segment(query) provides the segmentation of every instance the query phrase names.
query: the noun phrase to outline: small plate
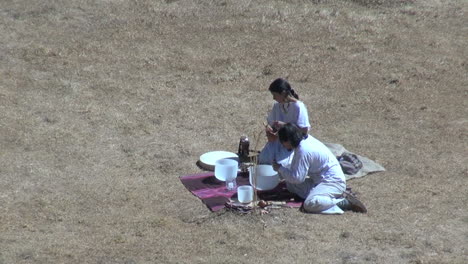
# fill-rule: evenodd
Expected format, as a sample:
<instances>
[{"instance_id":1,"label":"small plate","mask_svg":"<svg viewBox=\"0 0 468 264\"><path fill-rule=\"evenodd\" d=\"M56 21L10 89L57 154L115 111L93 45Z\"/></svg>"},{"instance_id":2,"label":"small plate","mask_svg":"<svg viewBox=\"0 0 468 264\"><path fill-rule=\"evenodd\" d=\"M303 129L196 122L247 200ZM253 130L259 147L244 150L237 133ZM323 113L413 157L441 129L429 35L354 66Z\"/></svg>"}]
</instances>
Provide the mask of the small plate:
<instances>
[{"instance_id":1,"label":"small plate","mask_svg":"<svg viewBox=\"0 0 468 264\"><path fill-rule=\"evenodd\" d=\"M215 162L220 159L228 158L232 158L238 161L238 155L232 152L224 151L211 151L213 152L208 152L200 156L199 160L200 162L200 166L208 170L210 170L214 171Z\"/></svg>"}]
</instances>

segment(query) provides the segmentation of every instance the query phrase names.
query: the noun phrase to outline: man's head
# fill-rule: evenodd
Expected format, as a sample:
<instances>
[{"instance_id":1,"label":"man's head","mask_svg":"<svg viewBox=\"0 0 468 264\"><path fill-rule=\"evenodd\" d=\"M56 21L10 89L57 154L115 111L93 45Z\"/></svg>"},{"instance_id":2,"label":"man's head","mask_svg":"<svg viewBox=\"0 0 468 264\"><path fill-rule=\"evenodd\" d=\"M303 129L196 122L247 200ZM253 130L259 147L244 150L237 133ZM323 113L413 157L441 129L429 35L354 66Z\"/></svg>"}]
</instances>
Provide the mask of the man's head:
<instances>
[{"instance_id":1,"label":"man's head","mask_svg":"<svg viewBox=\"0 0 468 264\"><path fill-rule=\"evenodd\" d=\"M304 137L304 135L300 129L295 125L290 123L289 123L285 125L278 131L278 134L280 142L286 149L291 150L299 146L299 145L301 141Z\"/></svg>"}]
</instances>

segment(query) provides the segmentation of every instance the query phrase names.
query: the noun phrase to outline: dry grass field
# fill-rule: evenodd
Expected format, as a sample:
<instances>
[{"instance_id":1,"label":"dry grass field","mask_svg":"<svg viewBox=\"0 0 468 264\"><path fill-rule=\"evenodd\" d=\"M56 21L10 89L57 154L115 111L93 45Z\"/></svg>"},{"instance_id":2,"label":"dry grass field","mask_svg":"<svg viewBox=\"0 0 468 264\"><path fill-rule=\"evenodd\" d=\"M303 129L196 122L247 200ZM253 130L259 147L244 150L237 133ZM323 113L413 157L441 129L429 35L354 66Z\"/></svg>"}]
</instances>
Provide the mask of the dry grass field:
<instances>
[{"instance_id":1,"label":"dry grass field","mask_svg":"<svg viewBox=\"0 0 468 264\"><path fill-rule=\"evenodd\" d=\"M0 0L0 263L117 263L121 264L164 263L468 263L468 107L468 2L464 0L235 0ZM214 150L236 151L240 135L257 133L273 101L266 88L277 77L287 77L308 108L313 135L323 141L342 144L349 150L380 162L388 171L348 181L370 210L366 215L348 212L340 216L305 214L296 209L277 209L266 215L252 214L244 216L225 211L212 213L180 183L179 176L201 172L195 164L201 154Z\"/></svg>"}]
</instances>

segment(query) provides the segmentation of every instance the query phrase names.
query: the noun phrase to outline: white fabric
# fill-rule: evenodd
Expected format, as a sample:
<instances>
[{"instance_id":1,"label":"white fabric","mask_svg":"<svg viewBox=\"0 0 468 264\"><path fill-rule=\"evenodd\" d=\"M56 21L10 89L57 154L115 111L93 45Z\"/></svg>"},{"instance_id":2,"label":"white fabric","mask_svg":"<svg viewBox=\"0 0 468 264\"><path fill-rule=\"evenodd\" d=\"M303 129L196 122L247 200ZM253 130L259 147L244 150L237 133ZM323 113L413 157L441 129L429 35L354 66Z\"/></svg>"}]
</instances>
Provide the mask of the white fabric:
<instances>
[{"instance_id":1,"label":"white fabric","mask_svg":"<svg viewBox=\"0 0 468 264\"><path fill-rule=\"evenodd\" d=\"M260 154L259 155L259 159L258 157L259 164L272 164L273 160L285 167L289 167L289 163L291 162L293 155L293 151L289 151L285 148L283 147L279 141L280 140L278 140L271 142L267 142L267 143Z\"/></svg>"},{"instance_id":2,"label":"white fabric","mask_svg":"<svg viewBox=\"0 0 468 264\"><path fill-rule=\"evenodd\" d=\"M287 183L287 189L305 199L304 205L304 209L309 212L318 213L334 213L339 214L343 211L336 206L337 201L336 199L341 197L346 188L346 180L338 161L334 155L323 143L309 135L306 139L302 140L297 148L294 149L294 155L289 168L281 166L279 170L279 174Z\"/></svg>"},{"instance_id":3,"label":"white fabric","mask_svg":"<svg viewBox=\"0 0 468 264\"><path fill-rule=\"evenodd\" d=\"M314 187L306 198L304 202L304 210L308 212L314 213L331 214L344 214L343 210L336 205L339 202L343 200L342 196L346 188L346 184L342 182L337 182L333 183L321 183Z\"/></svg>"},{"instance_id":4,"label":"white fabric","mask_svg":"<svg viewBox=\"0 0 468 264\"><path fill-rule=\"evenodd\" d=\"M301 128L310 128L308 113L306 107L303 102L299 101L283 104L278 102L273 105L272 109L267 118L267 122L271 127L275 121L279 121L287 123L292 123L296 125ZM259 164L272 164L273 160L275 160L279 163L288 168L289 163L292 159L293 152L286 149L282 146L278 140L267 143L259 155ZM286 106L287 111L283 110Z\"/></svg>"},{"instance_id":5,"label":"white fabric","mask_svg":"<svg viewBox=\"0 0 468 264\"><path fill-rule=\"evenodd\" d=\"M301 128L310 128L309 119L307 109L305 105L302 101L295 101L297 102L284 103L286 104L276 102L273 106L272 109L267 118L267 121L270 126L273 125L273 121L281 121L287 123L292 123L296 125Z\"/></svg>"},{"instance_id":6,"label":"white fabric","mask_svg":"<svg viewBox=\"0 0 468 264\"><path fill-rule=\"evenodd\" d=\"M291 164L290 169L282 167L280 170L282 177L288 182L297 184L305 181L306 176L309 176L315 184L323 182L345 182L345 177L338 161L332 152L320 141L309 135L306 139L302 140L297 148L294 149L294 156Z\"/></svg>"}]
</instances>

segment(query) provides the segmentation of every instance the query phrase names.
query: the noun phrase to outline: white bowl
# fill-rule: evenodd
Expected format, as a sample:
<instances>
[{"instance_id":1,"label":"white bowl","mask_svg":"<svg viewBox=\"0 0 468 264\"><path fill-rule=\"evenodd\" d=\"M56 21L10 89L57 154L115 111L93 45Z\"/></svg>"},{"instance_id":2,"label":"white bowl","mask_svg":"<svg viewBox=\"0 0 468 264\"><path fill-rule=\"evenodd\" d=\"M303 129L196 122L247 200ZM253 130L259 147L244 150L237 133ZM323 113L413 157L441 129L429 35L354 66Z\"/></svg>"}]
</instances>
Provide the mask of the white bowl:
<instances>
[{"instance_id":1,"label":"white bowl","mask_svg":"<svg viewBox=\"0 0 468 264\"><path fill-rule=\"evenodd\" d=\"M238 170L238 161L228 158L224 158L226 159L220 159L215 162L215 173L214 173L216 178L221 181L232 181L236 179Z\"/></svg>"},{"instance_id":2,"label":"white bowl","mask_svg":"<svg viewBox=\"0 0 468 264\"><path fill-rule=\"evenodd\" d=\"M250 184L256 188L258 190L271 190L273 189L279 184L280 180L278 173L274 171L272 165L268 165L262 164L263 165L252 166L254 167L249 167L249 178ZM253 182L255 176L255 185Z\"/></svg>"},{"instance_id":3,"label":"white bowl","mask_svg":"<svg viewBox=\"0 0 468 264\"><path fill-rule=\"evenodd\" d=\"M200 161L199 165L204 169L214 171L216 161L222 159L226 158L230 158L236 160L238 160L238 155L232 152L224 151L212 151L204 154L200 156L199 161Z\"/></svg>"}]
</instances>

